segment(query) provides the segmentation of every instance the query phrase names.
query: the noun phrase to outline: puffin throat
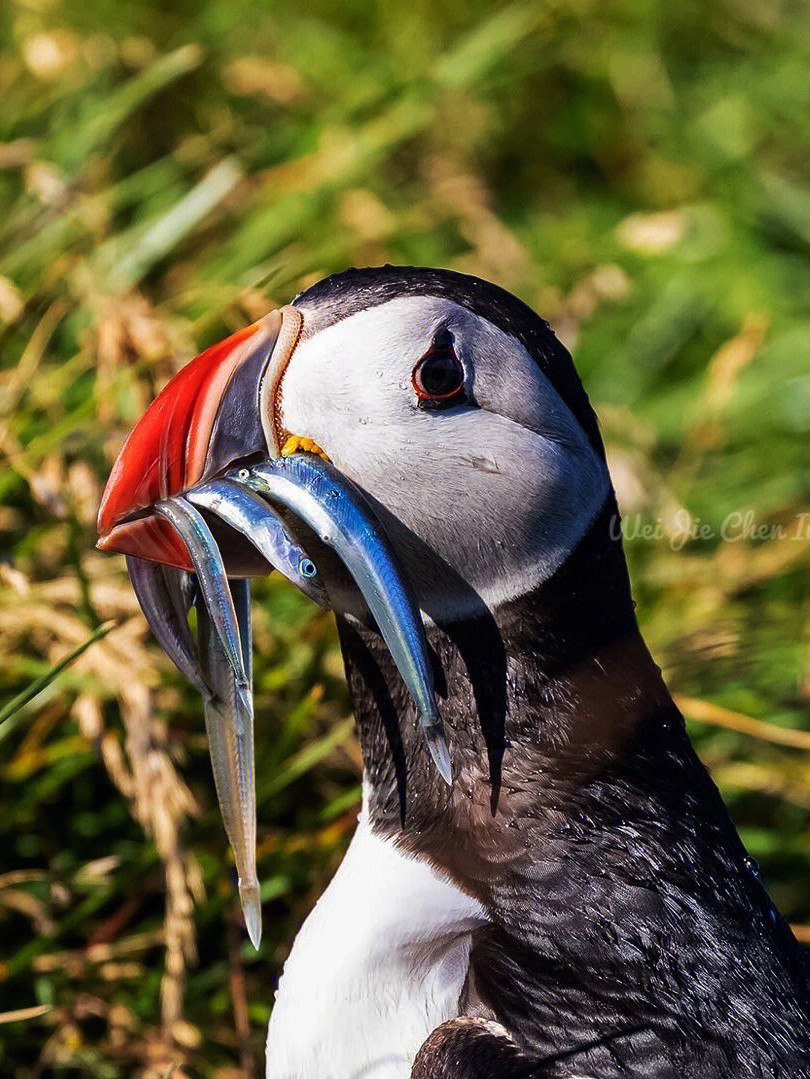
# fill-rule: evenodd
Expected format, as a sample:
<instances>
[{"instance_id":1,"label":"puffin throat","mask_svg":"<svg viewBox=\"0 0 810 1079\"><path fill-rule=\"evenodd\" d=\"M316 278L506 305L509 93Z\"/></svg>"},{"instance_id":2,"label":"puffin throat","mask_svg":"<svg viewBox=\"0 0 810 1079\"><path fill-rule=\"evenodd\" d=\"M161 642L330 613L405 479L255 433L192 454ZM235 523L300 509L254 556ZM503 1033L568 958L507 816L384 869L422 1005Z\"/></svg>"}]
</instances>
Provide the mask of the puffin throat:
<instances>
[{"instance_id":1,"label":"puffin throat","mask_svg":"<svg viewBox=\"0 0 810 1079\"><path fill-rule=\"evenodd\" d=\"M617 511L612 497L565 565L540 587L492 611L482 608L477 617L428 627L441 712L452 745L457 781L449 794L436 785L413 750L411 708L387 656L369 632L356 623L339 619L339 632L363 750L372 825L434 860L467 889L499 870L490 861L516 837L509 822L524 812L564 816L566 807L599 770L617 759L638 725L671 706L669 695L638 631L621 544L611 536L610 523Z\"/></svg>"}]
</instances>

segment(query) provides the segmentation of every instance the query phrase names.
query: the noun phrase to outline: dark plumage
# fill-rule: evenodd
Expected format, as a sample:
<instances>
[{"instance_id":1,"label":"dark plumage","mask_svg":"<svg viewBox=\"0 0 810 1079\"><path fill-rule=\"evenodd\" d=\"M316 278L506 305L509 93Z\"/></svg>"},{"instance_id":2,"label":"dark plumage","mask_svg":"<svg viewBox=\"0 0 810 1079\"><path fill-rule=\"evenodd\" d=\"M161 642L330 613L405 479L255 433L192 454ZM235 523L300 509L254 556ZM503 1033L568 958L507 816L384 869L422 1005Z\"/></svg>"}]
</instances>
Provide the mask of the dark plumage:
<instances>
[{"instance_id":1,"label":"dark plumage","mask_svg":"<svg viewBox=\"0 0 810 1079\"><path fill-rule=\"evenodd\" d=\"M414 708L378 635L339 619L340 635L369 779L371 825L431 862L484 904L493 922L475 934L462 1014L500 1023L513 1041L470 1019L452 1020L435 1031L417 1058L412 1075L420 1077L517 1076L792 1077L810 1076L810 967L806 956L768 897L710 778L693 751L680 716L638 634L612 499L566 564L546 585L489 615L429 630L444 720L452 746L456 783L450 792L437 780L420 748ZM412 290L447 295L520 336L600 449L590 409L568 355L539 318L500 290L454 274L389 270L353 271L316 286L297 300L304 307L317 299L319 318L343 317L353 309Z\"/></svg>"},{"instance_id":2,"label":"dark plumage","mask_svg":"<svg viewBox=\"0 0 810 1079\"><path fill-rule=\"evenodd\" d=\"M556 1058L532 1074L614 1076L810 1076L810 1001L808 960L761 885L716 791L685 734L682 718L666 697L651 663L640 674L650 701L637 726L618 732L624 710L592 693L583 705L580 674L590 663L569 643L570 666L557 648L535 649L547 631L550 597L539 594L517 601L494 625L433 631L430 637L446 680L442 713L452 744L458 782L449 797L423 763L410 704L377 637L342 624L341 635L367 768L373 778L372 821L414 852L427 857L486 905L496 923L474 936L469 1014L494 1018L512 1033L519 1047L536 1059ZM640 642L633 635L617 636L616 607L591 610L579 591L579 613L593 640L601 634L632 695L638 691L625 650L644 667ZM621 674L605 678L605 698L621 693ZM564 575L581 570L592 535ZM556 599L577 594L560 579ZM601 710L605 724L591 740Z\"/></svg>"}]
</instances>

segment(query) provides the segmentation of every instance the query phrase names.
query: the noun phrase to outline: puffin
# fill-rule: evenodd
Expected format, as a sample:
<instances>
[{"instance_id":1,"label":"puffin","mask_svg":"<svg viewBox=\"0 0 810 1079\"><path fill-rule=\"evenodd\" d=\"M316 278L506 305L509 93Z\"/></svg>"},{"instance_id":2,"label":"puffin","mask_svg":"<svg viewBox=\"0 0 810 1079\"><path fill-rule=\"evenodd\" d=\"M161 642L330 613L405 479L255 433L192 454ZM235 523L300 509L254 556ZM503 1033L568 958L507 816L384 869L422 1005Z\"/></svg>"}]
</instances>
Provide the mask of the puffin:
<instances>
[{"instance_id":1,"label":"puffin","mask_svg":"<svg viewBox=\"0 0 810 1079\"><path fill-rule=\"evenodd\" d=\"M764 888L639 631L622 544L619 514L597 420L569 354L543 318L498 285L445 269L384 266L343 271L309 287L286 306L197 357L168 384L135 428L115 464L99 513L100 547L127 554L135 587L162 645L202 691L218 793L235 856L249 931L258 937L249 655L248 577L277 568L334 611L363 759L363 804L345 858L293 941L277 990L267 1036L267 1079L645 1079L799 1079L810 1076L810 962ZM182 613L196 603L201 616L201 641L193 641Z\"/></svg>"}]
</instances>

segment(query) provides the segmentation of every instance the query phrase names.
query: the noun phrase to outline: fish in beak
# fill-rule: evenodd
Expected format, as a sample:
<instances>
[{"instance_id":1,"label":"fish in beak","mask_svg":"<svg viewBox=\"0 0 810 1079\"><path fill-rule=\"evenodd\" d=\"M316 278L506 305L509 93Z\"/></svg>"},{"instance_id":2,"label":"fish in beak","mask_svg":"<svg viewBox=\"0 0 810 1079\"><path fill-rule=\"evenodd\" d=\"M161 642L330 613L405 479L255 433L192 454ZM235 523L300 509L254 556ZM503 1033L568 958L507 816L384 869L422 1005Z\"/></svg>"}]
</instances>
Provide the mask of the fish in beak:
<instances>
[{"instance_id":1,"label":"fish in beak","mask_svg":"<svg viewBox=\"0 0 810 1079\"><path fill-rule=\"evenodd\" d=\"M116 461L102 499L98 518L99 548L124 553L134 589L157 640L181 672L201 694L218 799L237 868L240 895L249 936L256 947L261 936L261 910L255 861L256 819L249 577L277 570L321 606L329 606L328 594L315 562L303 548L288 521L298 520L334 551L355 582L418 708L430 755L444 782L452 783L450 757L436 703L427 642L419 610L380 521L361 491L303 439L288 439L279 424L277 399L280 383L301 333L301 313L288 305L197 356L168 383L130 434ZM193 605L197 613L195 637L187 617Z\"/></svg>"}]
</instances>

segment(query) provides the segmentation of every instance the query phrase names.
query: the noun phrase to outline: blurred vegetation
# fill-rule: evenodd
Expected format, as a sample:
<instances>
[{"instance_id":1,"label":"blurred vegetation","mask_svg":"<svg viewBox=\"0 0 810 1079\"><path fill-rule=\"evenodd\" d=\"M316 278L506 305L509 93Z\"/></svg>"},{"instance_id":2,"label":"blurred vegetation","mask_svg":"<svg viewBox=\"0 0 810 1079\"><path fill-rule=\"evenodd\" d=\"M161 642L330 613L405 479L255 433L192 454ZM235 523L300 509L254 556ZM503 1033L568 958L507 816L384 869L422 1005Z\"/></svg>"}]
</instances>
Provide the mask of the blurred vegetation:
<instances>
[{"instance_id":1,"label":"blurred vegetation","mask_svg":"<svg viewBox=\"0 0 810 1079\"><path fill-rule=\"evenodd\" d=\"M9 0L0 10L0 648L0 818L0 1074L21 1076L250 1075L257 1071L275 981L293 933L334 869L354 825L360 765L332 623L282 582L262 581L255 613L260 872L265 904L265 938L257 956L248 945L237 909L233 868L215 803L199 706L148 635L119 559L94 552L94 514L103 481L125 433L163 383L188 357L334 269L385 261L453 266L500 282L548 316L571 348L602 421L629 533L627 545L642 625L691 721L694 737L780 906L810 940L810 514L810 420L810 10L805 2L599 0L396 2L156 0ZM52 669L97 633L96 641L60 672ZM736 512L768 531L755 537Z\"/></svg>"}]
</instances>

